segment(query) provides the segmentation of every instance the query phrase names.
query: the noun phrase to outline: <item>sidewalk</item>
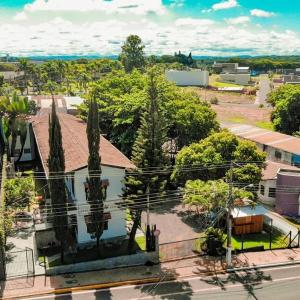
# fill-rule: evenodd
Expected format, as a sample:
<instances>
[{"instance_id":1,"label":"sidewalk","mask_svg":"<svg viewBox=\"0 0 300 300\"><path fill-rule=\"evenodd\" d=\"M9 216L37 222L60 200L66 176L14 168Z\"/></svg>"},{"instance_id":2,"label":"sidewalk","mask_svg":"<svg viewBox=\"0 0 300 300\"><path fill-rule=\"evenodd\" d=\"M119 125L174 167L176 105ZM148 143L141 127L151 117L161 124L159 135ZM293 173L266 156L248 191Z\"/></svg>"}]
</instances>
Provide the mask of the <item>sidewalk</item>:
<instances>
[{"instance_id":1,"label":"sidewalk","mask_svg":"<svg viewBox=\"0 0 300 300\"><path fill-rule=\"evenodd\" d=\"M224 259L215 258L205 256L196 258L184 259L170 262L166 262L159 265L148 268L144 266L106 270L64 275L65 276L51 276L53 277L38 276L31 278L26 278L12 279L5 282L1 282L0 291L0 295L4 298L15 299L18 297L28 297L31 295L68 292L72 289L93 289L106 288L128 284L140 284L150 282L154 282L190 276L209 275L215 272L224 272L226 267ZM262 265L288 263L300 261L300 249L287 249L285 250L278 250L255 253L246 253L237 255L233 257L233 263L235 268L256 266Z\"/></svg>"}]
</instances>

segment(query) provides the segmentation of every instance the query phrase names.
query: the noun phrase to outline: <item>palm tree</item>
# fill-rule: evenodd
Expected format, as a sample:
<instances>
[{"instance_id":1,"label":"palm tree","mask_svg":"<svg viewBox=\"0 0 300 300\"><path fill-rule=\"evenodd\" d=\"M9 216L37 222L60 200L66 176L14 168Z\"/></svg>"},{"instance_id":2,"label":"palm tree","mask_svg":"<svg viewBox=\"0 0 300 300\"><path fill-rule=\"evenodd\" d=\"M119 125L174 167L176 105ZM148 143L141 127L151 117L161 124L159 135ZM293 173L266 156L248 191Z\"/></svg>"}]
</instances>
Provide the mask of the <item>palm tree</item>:
<instances>
[{"instance_id":1,"label":"palm tree","mask_svg":"<svg viewBox=\"0 0 300 300\"><path fill-rule=\"evenodd\" d=\"M7 124L6 129L6 134L10 141L10 152L9 150L10 157L15 157L15 150L17 138L20 128L20 121L25 121L30 113L30 107L29 102L27 97L20 97L15 91L12 96L8 96L8 95L0 100L0 110L4 118L5 123ZM25 143L24 139L21 140ZM21 146L24 147L24 145ZM26 136L25 139L26 141Z\"/></svg>"},{"instance_id":2,"label":"palm tree","mask_svg":"<svg viewBox=\"0 0 300 300\"><path fill-rule=\"evenodd\" d=\"M20 58L19 61L19 71L23 71L24 73L24 87L26 87L26 92L28 96L28 75L30 71L30 64L28 59L26 58Z\"/></svg>"}]
</instances>

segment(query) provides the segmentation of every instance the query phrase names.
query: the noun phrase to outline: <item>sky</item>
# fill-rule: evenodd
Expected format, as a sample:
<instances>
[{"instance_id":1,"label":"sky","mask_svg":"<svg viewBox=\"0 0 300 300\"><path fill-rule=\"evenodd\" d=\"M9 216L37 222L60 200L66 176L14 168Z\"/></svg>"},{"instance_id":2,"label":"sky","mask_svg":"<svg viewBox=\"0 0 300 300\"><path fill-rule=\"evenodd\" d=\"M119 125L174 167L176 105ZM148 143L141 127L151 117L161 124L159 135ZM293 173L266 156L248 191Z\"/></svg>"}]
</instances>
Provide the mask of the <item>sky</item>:
<instances>
[{"instance_id":1,"label":"sky","mask_svg":"<svg viewBox=\"0 0 300 300\"><path fill-rule=\"evenodd\" d=\"M134 0L0 0L0 55L25 56L72 55L115 55L120 53L122 45L129 34L136 34L140 36L146 46L145 50L147 54L172 54L179 50L184 53L192 52L193 55L202 56L279 55L300 55L300 0L294 0Z\"/></svg>"}]
</instances>

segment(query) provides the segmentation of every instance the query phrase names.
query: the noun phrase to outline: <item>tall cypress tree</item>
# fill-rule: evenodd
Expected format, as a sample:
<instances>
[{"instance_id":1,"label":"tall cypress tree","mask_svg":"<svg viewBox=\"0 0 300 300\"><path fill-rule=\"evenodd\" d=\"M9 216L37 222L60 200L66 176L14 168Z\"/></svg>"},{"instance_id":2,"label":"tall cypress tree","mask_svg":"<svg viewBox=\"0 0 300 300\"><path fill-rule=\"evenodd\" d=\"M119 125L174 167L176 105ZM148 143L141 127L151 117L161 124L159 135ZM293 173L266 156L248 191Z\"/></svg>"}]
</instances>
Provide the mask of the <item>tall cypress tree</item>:
<instances>
[{"instance_id":1,"label":"tall cypress tree","mask_svg":"<svg viewBox=\"0 0 300 300\"><path fill-rule=\"evenodd\" d=\"M98 106L96 99L92 96L90 103L90 105L88 114L87 127L86 131L88 140L89 154L88 163L88 167L89 179L88 177L89 191L88 199L90 206L91 212L91 216L90 220L91 224L88 224L89 231L95 235L97 240L97 249L99 249L99 241L104 229L103 214L104 207L103 206L103 195L101 185L101 157L99 153L100 137Z\"/></svg>"},{"instance_id":2,"label":"tall cypress tree","mask_svg":"<svg viewBox=\"0 0 300 300\"><path fill-rule=\"evenodd\" d=\"M67 196L65 182L63 175L65 171L65 165L64 152L62 144L62 139L61 128L59 120L56 112L55 103L53 99L52 104L52 109L51 116L49 116L49 146L50 150L48 160L48 165L50 180L49 178L49 183L51 200L53 216L53 223L55 226L55 233L56 239L60 242L61 248L61 262L64 263L64 250L66 246L66 238L68 235L68 227L67 204Z\"/></svg>"},{"instance_id":3,"label":"tall cypress tree","mask_svg":"<svg viewBox=\"0 0 300 300\"><path fill-rule=\"evenodd\" d=\"M133 247L137 229L141 222L141 216L142 210L137 208L139 205L139 201L146 201L144 200L139 200L140 196L145 195L147 188L149 189L149 193L163 193L165 187L167 182L166 175L159 173L150 175L144 173L142 169L146 169L154 167L165 168L168 164L168 157L163 149L163 145L167 140L167 127L165 117L161 107L162 105L161 93L159 85L160 78L155 68L151 68L148 73L146 94L147 96L147 101L146 108L141 118L141 124L138 130L138 135L133 148L132 160L136 167L138 167L138 176L127 176L125 179L125 184L124 197L126 200L132 216L133 224L130 234L128 248L131 251Z\"/></svg>"}]
</instances>

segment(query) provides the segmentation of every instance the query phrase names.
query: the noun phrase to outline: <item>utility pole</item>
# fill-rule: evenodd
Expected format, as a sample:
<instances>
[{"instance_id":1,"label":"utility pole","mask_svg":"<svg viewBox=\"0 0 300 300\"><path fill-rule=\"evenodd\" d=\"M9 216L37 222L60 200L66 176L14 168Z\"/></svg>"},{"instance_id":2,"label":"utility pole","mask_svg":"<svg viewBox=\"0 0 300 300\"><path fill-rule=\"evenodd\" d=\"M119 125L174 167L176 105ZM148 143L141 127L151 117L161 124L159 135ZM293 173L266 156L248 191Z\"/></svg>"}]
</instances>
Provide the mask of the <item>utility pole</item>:
<instances>
[{"instance_id":1,"label":"utility pole","mask_svg":"<svg viewBox=\"0 0 300 300\"><path fill-rule=\"evenodd\" d=\"M227 269L231 268L232 266L232 246L231 242L232 238L232 219L231 215L233 206L233 197L232 193L233 189L232 185L233 183L233 170L232 161L230 164L230 175L229 188L229 192L227 206L227 244L226 259Z\"/></svg>"},{"instance_id":2,"label":"utility pole","mask_svg":"<svg viewBox=\"0 0 300 300\"><path fill-rule=\"evenodd\" d=\"M149 192L149 188L150 190L149 185L148 183L146 191L147 197L147 229L149 225L150 227L150 205Z\"/></svg>"}]
</instances>

